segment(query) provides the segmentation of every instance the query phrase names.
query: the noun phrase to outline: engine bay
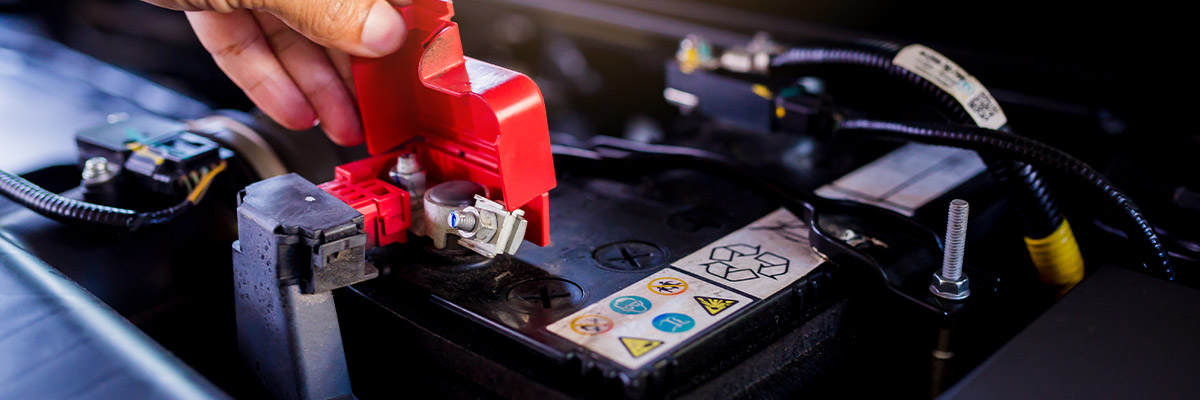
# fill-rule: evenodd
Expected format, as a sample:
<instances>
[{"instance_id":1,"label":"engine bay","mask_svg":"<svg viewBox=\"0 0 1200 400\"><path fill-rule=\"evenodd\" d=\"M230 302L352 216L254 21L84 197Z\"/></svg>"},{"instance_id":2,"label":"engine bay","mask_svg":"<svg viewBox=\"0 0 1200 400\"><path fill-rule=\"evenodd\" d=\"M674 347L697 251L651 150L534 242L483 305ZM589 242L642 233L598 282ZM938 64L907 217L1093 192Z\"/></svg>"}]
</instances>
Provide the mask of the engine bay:
<instances>
[{"instance_id":1,"label":"engine bay","mask_svg":"<svg viewBox=\"0 0 1200 400\"><path fill-rule=\"evenodd\" d=\"M188 96L213 97L217 90L177 91L102 61L44 36L0 26L0 161L0 398L765 398L875 396L910 398L1065 398L1193 397L1200 357L1198 276L1200 199L1191 155L1198 146L1194 132L1161 129L1136 102L1029 90L1021 83L1060 73L1052 60L1007 66L1000 54L808 26L739 6L684 2L415 0L399 9L409 30L404 47L389 56L352 60L355 91L367 145L337 147L316 128L293 133L257 111L238 111Z\"/></svg>"}]
</instances>

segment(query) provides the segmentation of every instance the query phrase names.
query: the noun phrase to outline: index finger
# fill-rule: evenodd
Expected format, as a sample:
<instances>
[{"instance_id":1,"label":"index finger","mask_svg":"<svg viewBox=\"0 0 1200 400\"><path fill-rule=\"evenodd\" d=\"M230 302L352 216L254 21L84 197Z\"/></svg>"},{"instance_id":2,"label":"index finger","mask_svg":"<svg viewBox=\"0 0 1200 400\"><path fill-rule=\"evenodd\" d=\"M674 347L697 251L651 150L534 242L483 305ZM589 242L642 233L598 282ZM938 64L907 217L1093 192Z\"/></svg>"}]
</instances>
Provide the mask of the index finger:
<instances>
[{"instance_id":1,"label":"index finger","mask_svg":"<svg viewBox=\"0 0 1200 400\"><path fill-rule=\"evenodd\" d=\"M251 100L269 116L285 127L295 130L308 129L316 124L317 114L302 92L284 69L269 45L258 23L249 10L236 10L229 13L203 12L188 12L187 17L205 49L212 55L217 64L247 95Z\"/></svg>"}]
</instances>

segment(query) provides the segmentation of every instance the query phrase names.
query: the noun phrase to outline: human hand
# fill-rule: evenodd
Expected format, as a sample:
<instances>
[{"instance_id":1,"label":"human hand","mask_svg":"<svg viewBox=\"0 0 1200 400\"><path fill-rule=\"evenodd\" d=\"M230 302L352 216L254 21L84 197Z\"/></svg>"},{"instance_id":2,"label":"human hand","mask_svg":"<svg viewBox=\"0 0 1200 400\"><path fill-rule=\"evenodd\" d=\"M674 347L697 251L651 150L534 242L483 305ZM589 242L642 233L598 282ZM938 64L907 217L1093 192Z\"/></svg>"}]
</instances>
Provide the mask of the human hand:
<instances>
[{"instance_id":1,"label":"human hand","mask_svg":"<svg viewBox=\"0 0 1200 400\"><path fill-rule=\"evenodd\" d=\"M328 136L339 145L357 145L363 142L364 136L353 94L354 90L350 69L350 56L379 57L392 53L402 45L406 31L402 17L392 6L410 5L411 0L143 0L151 4L187 12L188 19L204 47L211 53L217 64L247 95L266 114L285 127L295 130L311 128L319 122Z\"/></svg>"}]
</instances>

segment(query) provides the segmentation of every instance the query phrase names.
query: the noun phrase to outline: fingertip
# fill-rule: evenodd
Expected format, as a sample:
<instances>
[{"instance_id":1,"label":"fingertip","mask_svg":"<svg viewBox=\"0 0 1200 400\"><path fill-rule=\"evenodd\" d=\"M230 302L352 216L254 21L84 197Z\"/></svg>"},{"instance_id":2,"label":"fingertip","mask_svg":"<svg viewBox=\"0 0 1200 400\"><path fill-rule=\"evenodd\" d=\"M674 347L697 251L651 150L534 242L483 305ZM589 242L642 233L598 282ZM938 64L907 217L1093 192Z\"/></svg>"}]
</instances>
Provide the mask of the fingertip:
<instances>
[{"instance_id":1,"label":"fingertip","mask_svg":"<svg viewBox=\"0 0 1200 400\"><path fill-rule=\"evenodd\" d=\"M324 126L323 129L332 142L340 146L349 147L364 144L365 138L361 130L345 130Z\"/></svg>"},{"instance_id":2,"label":"fingertip","mask_svg":"<svg viewBox=\"0 0 1200 400\"><path fill-rule=\"evenodd\" d=\"M317 125L316 114L310 107L304 107L307 109L294 109L286 111L274 111L275 107L260 107L265 113L280 125L287 129L295 131L301 131L313 128Z\"/></svg>"},{"instance_id":3,"label":"fingertip","mask_svg":"<svg viewBox=\"0 0 1200 400\"><path fill-rule=\"evenodd\" d=\"M322 129L330 139L336 144L342 146L354 146L362 144L365 140L365 136L362 127L361 123L358 119L357 115L338 115L333 118L329 119L322 124Z\"/></svg>"},{"instance_id":4,"label":"fingertip","mask_svg":"<svg viewBox=\"0 0 1200 400\"><path fill-rule=\"evenodd\" d=\"M374 3L364 23L361 35L361 39L365 52L357 55L369 57L382 57L398 50L402 46L407 30L401 14L389 2L380 0Z\"/></svg>"},{"instance_id":5,"label":"fingertip","mask_svg":"<svg viewBox=\"0 0 1200 400\"><path fill-rule=\"evenodd\" d=\"M246 92L249 98L265 113L282 126L288 129L297 131L310 129L315 126L318 116L317 112L291 80L286 78L286 73L283 78L277 75L267 79L263 85L257 86L252 86Z\"/></svg>"},{"instance_id":6,"label":"fingertip","mask_svg":"<svg viewBox=\"0 0 1200 400\"><path fill-rule=\"evenodd\" d=\"M318 116L316 110L304 99L297 88L290 81L286 84L278 83L265 86L273 86L278 89L268 91L254 90L247 91L248 97L266 114L283 127L295 131L300 131L310 129L316 126Z\"/></svg>"}]
</instances>

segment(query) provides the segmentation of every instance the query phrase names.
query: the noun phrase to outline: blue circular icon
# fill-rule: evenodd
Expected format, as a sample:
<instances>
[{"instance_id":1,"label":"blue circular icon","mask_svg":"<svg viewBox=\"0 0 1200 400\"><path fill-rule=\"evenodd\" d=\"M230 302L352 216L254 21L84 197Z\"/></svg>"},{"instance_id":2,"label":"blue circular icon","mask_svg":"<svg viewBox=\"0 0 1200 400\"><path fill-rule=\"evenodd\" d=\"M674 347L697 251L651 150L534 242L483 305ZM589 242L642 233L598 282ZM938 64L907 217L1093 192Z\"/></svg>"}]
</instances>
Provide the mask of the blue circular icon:
<instances>
[{"instance_id":1,"label":"blue circular icon","mask_svg":"<svg viewBox=\"0 0 1200 400\"><path fill-rule=\"evenodd\" d=\"M678 333L687 331L691 329L695 326L695 320L691 317L687 315L678 313L667 313L656 316L652 322L654 327L662 331L670 333Z\"/></svg>"},{"instance_id":2,"label":"blue circular icon","mask_svg":"<svg viewBox=\"0 0 1200 400\"><path fill-rule=\"evenodd\" d=\"M638 296L621 296L610 302L610 308L614 311L621 314L632 315L641 314L647 312L652 307L652 303L645 298Z\"/></svg>"}]
</instances>

